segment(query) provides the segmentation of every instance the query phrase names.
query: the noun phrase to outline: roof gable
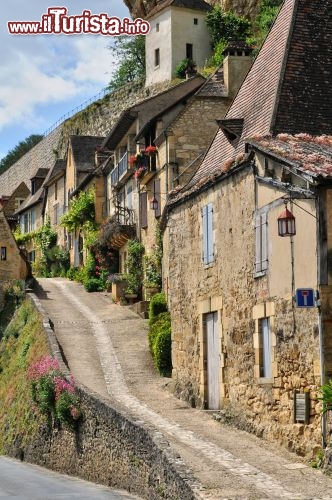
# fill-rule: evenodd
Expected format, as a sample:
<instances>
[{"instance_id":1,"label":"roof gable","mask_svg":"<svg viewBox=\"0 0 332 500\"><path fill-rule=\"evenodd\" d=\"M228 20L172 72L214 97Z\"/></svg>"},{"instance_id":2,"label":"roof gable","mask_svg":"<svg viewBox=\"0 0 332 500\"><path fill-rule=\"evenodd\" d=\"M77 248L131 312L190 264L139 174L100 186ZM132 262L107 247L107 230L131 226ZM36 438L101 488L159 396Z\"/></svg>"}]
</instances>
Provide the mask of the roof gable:
<instances>
[{"instance_id":1,"label":"roof gable","mask_svg":"<svg viewBox=\"0 0 332 500\"><path fill-rule=\"evenodd\" d=\"M230 144L222 129L218 131L213 142L198 171L178 197L185 196L186 191L192 191L194 185L198 186L215 176L228 171L236 163L236 159L244 153L245 139L249 137L264 136L281 132L295 133L306 132L318 135L332 133L332 108L328 98L328 92L332 79L332 24L331 20L332 0L285 0L277 18L254 63L233 102L223 122L243 119L243 130L238 144Z\"/></svg>"},{"instance_id":2,"label":"roof gable","mask_svg":"<svg viewBox=\"0 0 332 500\"><path fill-rule=\"evenodd\" d=\"M69 139L72 151L72 158L77 171L82 172L87 172L94 169L95 165L95 154L96 148L102 144L104 137L90 136L71 136Z\"/></svg>"}]
</instances>

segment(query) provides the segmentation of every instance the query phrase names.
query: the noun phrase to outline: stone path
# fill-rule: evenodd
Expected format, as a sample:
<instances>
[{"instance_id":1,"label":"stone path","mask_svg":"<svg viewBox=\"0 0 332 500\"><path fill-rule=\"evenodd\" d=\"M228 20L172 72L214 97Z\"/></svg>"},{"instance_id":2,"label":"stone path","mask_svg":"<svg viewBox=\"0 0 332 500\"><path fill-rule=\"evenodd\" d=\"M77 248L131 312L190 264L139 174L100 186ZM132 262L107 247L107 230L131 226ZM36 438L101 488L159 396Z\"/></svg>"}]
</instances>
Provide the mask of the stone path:
<instances>
[{"instance_id":1,"label":"stone path","mask_svg":"<svg viewBox=\"0 0 332 500\"><path fill-rule=\"evenodd\" d=\"M126 307L112 304L109 294L86 293L81 285L58 278L50 280L41 279L38 297L54 325L55 331L74 377L86 386L103 395L110 395L131 410L137 419L145 421L155 426L166 438L174 449L191 469L203 488L196 491L197 498L224 499L228 498L263 499L267 498L310 499L332 499L332 480L305 465L299 458L275 447L245 432L221 425L212 418L210 412L194 409L172 396L167 389L168 379L160 378L155 372L148 352L146 323Z\"/></svg>"}]
</instances>

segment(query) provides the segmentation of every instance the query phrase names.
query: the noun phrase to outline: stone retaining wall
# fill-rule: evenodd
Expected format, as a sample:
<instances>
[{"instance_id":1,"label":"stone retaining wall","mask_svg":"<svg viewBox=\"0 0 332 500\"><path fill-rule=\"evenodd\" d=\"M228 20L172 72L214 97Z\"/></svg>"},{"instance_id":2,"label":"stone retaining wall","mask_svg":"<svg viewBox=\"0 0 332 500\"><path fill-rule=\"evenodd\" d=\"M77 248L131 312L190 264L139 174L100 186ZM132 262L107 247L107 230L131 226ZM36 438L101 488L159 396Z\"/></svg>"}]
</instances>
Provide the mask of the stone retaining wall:
<instances>
[{"instance_id":1,"label":"stone retaining wall","mask_svg":"<svg viewBox=\"0 0 332 500\"><path fill-rule=\"evenodd\" d=\"M140 421L136 421L134 416L117 402L104 398L82 386L78 386L84 418L77 431L73 433L53 426L51 422L40 429L40 433L32 442L22 445L18 443L8 452L11 455L62 473L70 474L91 481L113 487L127 490L150 500L166 498L186 500L197 498L196 493L200 488L179 457L174 454L169 444L158 431ZM31 293L31 298L43 317L43 324L48 340L51 352L59 360L63 370L68 373L63 361L61 351L49 321L38 299Z\"/></svg>"}]
</instances>

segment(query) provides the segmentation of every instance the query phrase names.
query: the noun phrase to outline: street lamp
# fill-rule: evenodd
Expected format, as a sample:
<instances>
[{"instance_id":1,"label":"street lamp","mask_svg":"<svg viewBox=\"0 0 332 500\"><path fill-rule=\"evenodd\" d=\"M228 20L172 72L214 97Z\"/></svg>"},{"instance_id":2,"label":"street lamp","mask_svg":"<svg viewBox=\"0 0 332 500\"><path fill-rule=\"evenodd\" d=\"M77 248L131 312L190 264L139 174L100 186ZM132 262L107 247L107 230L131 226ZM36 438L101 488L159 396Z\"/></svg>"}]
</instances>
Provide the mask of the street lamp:
<instances>
[{"instance_id":1,"label":"street lamp","mask_svg":"<svg viewBox=\"0 0 332 500\"><path fill-rule=\"evenodd\" d=\"M287 201L285 201L285 209L279 216L277 220L278 220L278 232L279 236L283 237L288 236L294 236L296 233L295 218L293 214L288 210L287 205Z\"/></svg>"}]
</instances>

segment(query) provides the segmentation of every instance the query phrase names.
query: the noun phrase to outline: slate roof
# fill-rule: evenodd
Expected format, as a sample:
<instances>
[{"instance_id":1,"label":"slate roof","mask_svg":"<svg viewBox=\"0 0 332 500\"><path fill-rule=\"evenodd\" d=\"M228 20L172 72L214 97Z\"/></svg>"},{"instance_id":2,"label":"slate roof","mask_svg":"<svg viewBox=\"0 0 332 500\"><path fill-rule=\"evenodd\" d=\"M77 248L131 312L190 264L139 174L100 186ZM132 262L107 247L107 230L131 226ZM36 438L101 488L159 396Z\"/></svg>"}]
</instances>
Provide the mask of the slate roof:
<instances>
[{"instance_id":1,"label":"slate roof","mask_svg":"<svg viewBox=\"0 0 332 500\"><path fill-rule=\"evenodd\" d=\"M69 140L72 148L73 158L74 163L78 172L88 172L95 168L95 152L97 147L102 145L105 138L104 137L88 136L70 136Z\"/></svg>"},{"instance_id":2,"label":"slate roof","mask_svg":"<svg viewBox=\"0 0 332 500\"><path fill-rule=\"evenodd\" d=\"M228 171L244 153L246 137L275 135L281 132L293 134L305 132L317 135L332 134L332 109L329 97L332 78L332 0L285 0L277 18L257 57L224 119L243 119L243 130L240 139L232 144L221 129L217 133L211 146L198 170L190 182L174 198L183 198L189 193L214 177Z\"/></svg>"},{"instance_id":3,"label":"slate roof","mask_svg":"<svg viewBox=\"0 0 332 500\"><path fill-rule=\"evenodd\" d=\"M104 140L102 145L110 149L114 149L130 128L140 112L140 120L141 128L147 124L150 120L159 115L189 96L194 92L198 90L205 81L204 77L199 75L182 82L158 94L143 100L124 111L108 135Z\"/></svg>"},{"instance_id":4,"label":"slate roof","mask_svg":"<svg viewBox=\"0 0 332 500\"><path fill-rule=\"evenodd\" d=\"M200 97L228 97L224 83L224 75L223 66L221 66L212 74L197 92L196 95Z\"/></svg>"},{"instance_id":5,"label":"slate roof","mask_svg":"<svg viewBox=\"0 0 332 500\"><path fill-rule=\"evenodd\" d=\"M31 178L31 179L38 178L45 179L47 176L49 172L49 168L39 168L35 174Z\"/></svg>"},{"instance_id":6,"label":"slate roof","mask_svg":"<svg viewBox=\"0 0 332 500\"><path fill-rule=\"evenodd\" d=\"M21 213L42 201L42 200L44 196L44 190L43 186L38 189L36 193L30 197L24 202L23 202L15 213L14 215L17 215Z\"/></svg>"},{"instance_id":7,"label":"slate roof","mask_svg":"<svg viewBox=\"0 0 332 500\"><path fill-rule=\"evenodd\" d=\"M43 185L47 186L51 185L54 180L60 177L64 174L66 167L66 160L58 159L55 163L52 169L50 170L48 175Z\"/></svg>"},{"instance_id":8,"label":"slate roof","mask_svg":"<svg viewBox=\"0 0 332 500\"><path fill-rule=\"evenodd\" d=\"M203 0L163 0L158 2L156 6L149 12L146 18L148 19L166 8L171 6L196 10L203 11L209 11L213 7Z\"/></svg>"},{"instance_id":9,"label":"slate roof","mask_svg":"<svg viewBox=\"0 0 332 500\"><path fill-rule=\"evenodd\" d=\"M320 177L327 178L332 178L332 135L328 136L312 136L308 134L298 134L294 135L286 134L279 134L275 137L270 136L264 137L257 137L248 140L249 147L271 155L295 168L298 172L307 174L316 179Z\"/></svg>"}]
</instances>

